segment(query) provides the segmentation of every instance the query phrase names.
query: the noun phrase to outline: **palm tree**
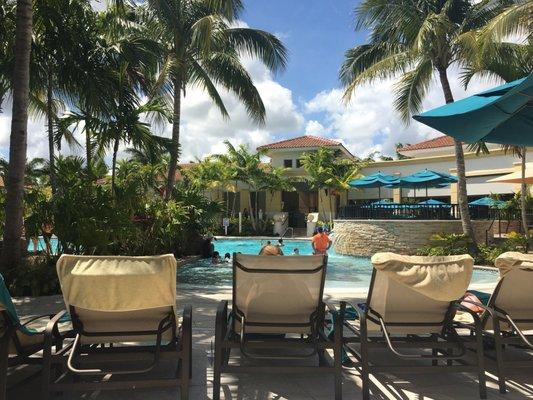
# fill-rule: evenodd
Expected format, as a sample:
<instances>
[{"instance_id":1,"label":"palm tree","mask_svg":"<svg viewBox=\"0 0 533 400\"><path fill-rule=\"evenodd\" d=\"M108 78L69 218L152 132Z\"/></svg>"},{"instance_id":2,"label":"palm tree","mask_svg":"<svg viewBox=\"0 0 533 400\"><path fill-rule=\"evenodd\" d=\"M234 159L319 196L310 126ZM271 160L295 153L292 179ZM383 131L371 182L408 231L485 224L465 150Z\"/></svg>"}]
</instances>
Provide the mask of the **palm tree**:
<instances>
[{"instance_id":1,"label":"palm tree","mask_svg":"<svg viewBox=\"0 0 533 400\"><path fill-rule=\"evenodd\" d=\"M333 202L332 204L333 191L343 190L347 190L349 187L348 183L357 177L361 168L368 164L370 160L357 161L357 160L344 159L340 157L340 151L335 151L326 147L322 147L315 151L307 152L302 155L302 165L308 176L306 178L311 187L318 191L318 195L322 202L323 194L327 196L329 204L329 211L330 223L332 223L333 217Z\"/></svg>"},{"instance_id":2,"label":"palm tree","mask_svg":"<svg viewBox=\"0 0 533 400\"><path fill-rule=\"evenodd\" d=\"M15 45L14 56L14 67L12 83L12 91L13 101L9 158L9 171L6 183L6 195L4 239L2 259L4 272L19 267L21 260L21 241L23 222L23 209L24 175L26 161L28 109L29 95L31 39L32 33L32 2L28 0L17 0Z\"/></svg>"},{"instance_id":3,"label":"palm tree","mask_svg":"<svg viewBox=\"0 0 533 400\"><path fill-rule=\"evenodd\" d=\"M261 158L265 155L264 151L252 153L246 145L235 146L226 140L224 143L227 149L227 154L214 155L215 158L228 167L228 175L237 182L241 182L247 184L250 192L249 200L250 219L253 231L257 231L258 226L256 222L258 214L258 191L262 183L266 180L265 176L267 173L262 165ZM255 207L252 199L252 193L255 193Z\"/></svg>"},{"instance_id":4,"label":"palm tree","mask_svg":"<svg viewBox=\"0 0 533 400\"><path fill-rule=\"evenodd\" d=\"M245 106L251 118L259 123L265 120L265 109L260 96L250 76L241 62L240 55L245 54L258 58L272 71L281 70L286 64L286 50L282 43L273 35L265 31L235 26L243 7L240 0L213 1L209 0L149 0L143 14L144 22L152 33L152 37L159 41L161 49L160 73L157 81L156 90L166 93L172 99L173 109L172 147L168 176L166 195L168 200L173 187L178 159L180 138L181 102L188 85L200 87L205 90L224 117L229 117L218 88L222 87L234 93Z\"/></svg>"},{"instance_id":5,"label":"palm tree","mask_svg":"<svg viewBox=\"0 0 533 400\"><path fill-rule=\"evenodd\" d=\"M407 124L411 115L420 111L423 100L435 74L437 75L446 103L452 103L454 99L448 77L448 69L453 65L461 67L471 55L476 31L484 27L504 10L504 3L482 1L474 4L471 0L430 0L422 2L414 0L365 0L356 8L357 28L370 29L370 42L353 48L347 51L340 73L340 79L346 87L345 98L348 102L358 86L363 83L385 78L401 76L394 88L395 94L394 106ZM464 234L470 237L475 245L475 239L469 214L465 172L465 163L462 142L454 140L458 182L458 200Z\"/></svg>"},{"instance_id":6,"label":"palm tree","mask_svg":"<svg viewBox=\"0 0 533 400\"><path fill-rule=\"evenodd\" d=\"M56 143L55 134L58 117L66 101L72 102L76 88L79 84L79 77L82 73L79 67L89 52L94 48L95 38L93 34L95 23L95 14L91 7L90 2L86 0L38 0L34 1L33 50L31 63L30 108L34 114L45 116L47 129L50 171L50 182L53 194L56 188L55 169L55 151L61 143Z\"/></svg>"},{"instance_id":7,"label":"palm tree","mask_svg":"<svg viewBox=\"0 0 533 400\"><path fill-rule=\"evenodd\" d=\"M16 15L16 3L10 0L0 0L0 21L3 21L0 25L0 114L2 111L2 105L4 100L10 89L10 78L13 61L13 48Z\"/></svg>"},{"instance_id":8,"label":"palm tree","mask_svg":"<svg viewBox=\"0 0 533 400\"><path fill-rule=\"evenodd\" d=\"M495 77L508 82L516 80L528 75L533 71L533 36L530 36L527 43L523 44L507 42L491 43L487 46L484 42L487 37L487 31L494 28L494 23L490 23L480 32L477 42L478 51L475 51L465 67L465 71L462 76L463 83L466 88L474 76L479 76L491 78ZM521 161L521 168L522 180L525 180L527 149L525 146L521 146L501 145L502 148L506 154L511 153L515 156L519 157ZM522 227L527 240L529 236L527 217L527 204L526 199L527 185L522 181L521 188L521 211ZM477 153L475 154L483 153L487 154L489 151L484 142L478 142L468 146ZM513 8L513 10L520 10L520 6ZM499 16L494 19L498 20L503 17Z\"/></svg>"}]
</instances>

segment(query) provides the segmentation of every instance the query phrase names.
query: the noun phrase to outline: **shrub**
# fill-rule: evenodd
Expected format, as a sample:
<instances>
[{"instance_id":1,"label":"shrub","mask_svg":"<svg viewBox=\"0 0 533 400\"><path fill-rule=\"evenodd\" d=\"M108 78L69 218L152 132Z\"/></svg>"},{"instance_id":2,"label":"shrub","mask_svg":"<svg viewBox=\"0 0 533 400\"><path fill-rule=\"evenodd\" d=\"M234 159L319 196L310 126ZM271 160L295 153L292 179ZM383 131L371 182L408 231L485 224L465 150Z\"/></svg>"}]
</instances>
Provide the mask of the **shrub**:
<instances>
[{"instance_id":1,"label":"shrub","mask_svg":"<svg viewBox=\"0 0 533 400\"><path fill-rule=\"evenodd\" d=\"M472 249L472 242L467 236L460 234L437 234L430 237L430 244L420 249L416 254L427 256L441 256L467 254L474 253L468 249ZM473 254L476 264L488 264L493 265L496 258L501 254L508 251L524 251L527 244L527 240L525 236L515 232L511 232L506 240L498 244L491 245L483 244L478 245L478 252Z\"/></svg>"}]
</instances>

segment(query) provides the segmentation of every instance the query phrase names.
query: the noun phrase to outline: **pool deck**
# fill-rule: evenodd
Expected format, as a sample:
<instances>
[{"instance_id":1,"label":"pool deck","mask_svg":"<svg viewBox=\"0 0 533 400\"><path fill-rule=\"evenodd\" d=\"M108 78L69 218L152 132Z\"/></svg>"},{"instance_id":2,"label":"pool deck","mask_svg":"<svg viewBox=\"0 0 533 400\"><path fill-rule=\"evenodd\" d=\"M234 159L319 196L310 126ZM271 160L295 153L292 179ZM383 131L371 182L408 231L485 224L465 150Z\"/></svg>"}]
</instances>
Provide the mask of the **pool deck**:
<instances>
[{"instance_id":1,"label":"pool deck","mask_svg":"<svg viewBox=\"0 0 533 400\"><path fill-rule=\"evenodd\" d=\"M312 377L279 375L256 376L250 375L223 375L221 399L229 400L333 400L333 379L329 376L322 377L317 375ZM475 376L470 374L411 375L407 367L403 375L376 376L372 378L372 399L444 399L477 399L477 385ZM212 399L212 370L207 361L206 352L214 338L214 323L216 308L219 301L224 299L231 300L231 290L225 289L207 290L179 291L178 308L184 304L191 304L193 308L193 377L189 399L196 400ZM523 369L512 376L509 386L509 392L504 395L498 393L495 377L494 363L488 360L488 399L518 399L533 398L533 369ZM164 390L135 390L125 391L64 394L63 399L158 400L179 399L179 390L166 389ZM39 379L38 374L28 378L31 372L36 372L35 367L24 367L11 372L8 399L17 400L35 400L39 398ZM19 298L15 301L19 313L24 316L35 315L59 311L64 307L61 295L35 298ZM361 399L361 382L359 372L353 368L344 368L343 396L345 400ZM365 291L349 293L340 289L326 292L325 296L329 301L336 302L343 299L351 301L364 301ZM377 355L386 359L387 354ZM491 291L490 287L480 288Z\"/></svg>"}]
</instances>

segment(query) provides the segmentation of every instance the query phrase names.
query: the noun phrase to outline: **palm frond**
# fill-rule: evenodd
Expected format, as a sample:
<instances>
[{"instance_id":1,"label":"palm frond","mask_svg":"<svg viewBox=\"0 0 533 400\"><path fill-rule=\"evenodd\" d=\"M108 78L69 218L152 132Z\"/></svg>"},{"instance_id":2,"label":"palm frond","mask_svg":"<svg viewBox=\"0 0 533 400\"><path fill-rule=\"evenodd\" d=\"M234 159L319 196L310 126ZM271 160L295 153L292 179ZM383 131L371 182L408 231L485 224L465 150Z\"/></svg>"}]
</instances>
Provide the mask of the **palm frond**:
<instances>
[{"instance_id":1,"label":"palm frond","mask_svg":"<svg viewBox=\"0 0 533 400\"><path fill-rule=\"evenodd\" d=\"M232 47L243 54L260 59L271 71L276 72L285 69L287 63L288 51L281 41L274 35L268 32L262 30L247 28L231 28L224 31Z\"/></svg>"},{"instance_id":2,"label":"palm frond","mask_svg":"<svg viewBox=\"0 0 533 400\"><path fill-rule=\"evenodd\" d=\"M433 72L433 67L432 62L428 59L423 59L416 65L414 69L404 74L399 81L394 86L394 90L396 94L394 102L394 106L401 116L404 122L408 124L412 115L417 113L421 110L422 102L430 85Z\"/></svg>"}]
</instances>

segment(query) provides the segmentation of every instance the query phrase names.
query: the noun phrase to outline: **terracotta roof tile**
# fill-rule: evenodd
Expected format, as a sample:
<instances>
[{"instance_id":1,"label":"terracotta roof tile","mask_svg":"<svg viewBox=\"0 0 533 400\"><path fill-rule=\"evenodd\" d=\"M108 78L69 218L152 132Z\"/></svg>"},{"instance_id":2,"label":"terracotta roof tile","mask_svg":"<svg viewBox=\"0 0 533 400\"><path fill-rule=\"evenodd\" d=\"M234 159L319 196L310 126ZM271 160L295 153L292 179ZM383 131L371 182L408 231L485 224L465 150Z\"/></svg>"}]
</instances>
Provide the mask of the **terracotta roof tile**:
<instances>
[{"instance_id":1,"label":"terracotta roof tile","mask_svg":"<svg viewBox=\"0 0 533 400\"><path fill-rule=\"evenodd\" d=\"M340 142L325 138L308 135L304 135L306 136L302 136L290 139L280 141L260 146L257 148L258 150L269 149L299 148L313 147L332 146L339 146L343 145Z\"/></svg>"},{"instance_id":2,"label":"terracotta roof tile","mask_svg":"<svg viewBox=\"0 0 533 400\"><path fill-rule=\"evenodd\" d=\"M401 152L408 151L437 148L446 147L450 147L454 145L454 141L452 137L444 135L439 137L421 142L403 147L401 149L397 149Z\"/></svg>"}]
</instances>

